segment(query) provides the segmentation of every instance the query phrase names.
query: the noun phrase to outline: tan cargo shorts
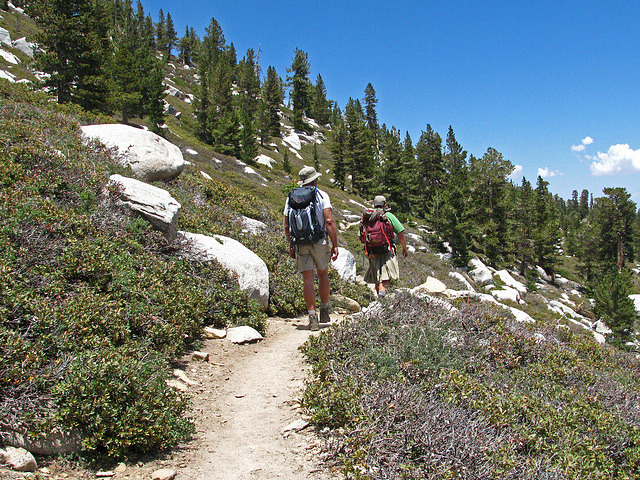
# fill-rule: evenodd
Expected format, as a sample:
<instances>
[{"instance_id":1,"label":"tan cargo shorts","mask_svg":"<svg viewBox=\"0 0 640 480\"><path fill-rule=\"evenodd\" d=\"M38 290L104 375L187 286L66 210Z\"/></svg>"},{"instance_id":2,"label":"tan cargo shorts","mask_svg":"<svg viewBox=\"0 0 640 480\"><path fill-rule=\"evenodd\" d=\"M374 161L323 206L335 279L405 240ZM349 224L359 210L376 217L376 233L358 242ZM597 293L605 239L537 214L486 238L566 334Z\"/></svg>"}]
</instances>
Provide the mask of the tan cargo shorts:
<instances>
[{"instance_id":1,"label":"tan cargo shorts","mask_svg":"<svg viewBox=\"0 0 640 480\"><path fill-rule=\"evenodd\" d=\"M331 250L327 236L325 238L311 245L298 245L296 248L296 268L299 273L310 270L313 270L314 266L318 270L325 270L328 268L331 257Z\"/></svg>"}]
</instances>

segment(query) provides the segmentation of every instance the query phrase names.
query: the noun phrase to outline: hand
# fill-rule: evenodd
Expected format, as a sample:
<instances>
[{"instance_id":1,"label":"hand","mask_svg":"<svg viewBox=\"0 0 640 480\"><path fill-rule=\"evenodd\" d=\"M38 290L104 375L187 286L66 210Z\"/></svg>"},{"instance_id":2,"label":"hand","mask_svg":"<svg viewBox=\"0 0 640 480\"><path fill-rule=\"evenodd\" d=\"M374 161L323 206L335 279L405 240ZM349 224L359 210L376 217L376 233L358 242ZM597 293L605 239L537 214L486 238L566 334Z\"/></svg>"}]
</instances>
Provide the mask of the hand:
<instances>
[{"instance_id":1,"label":"hand","mask_svg":"<svg viewBox=\"0 0 640 480\"><path fill-rule=\"evenodd\" d=\"M403 247L402 254L404 258L407 258L408 254L408 249L405 247Z\"/></svg>"},{"instance_id":2,"label":"hand","mask_svg":"<svg viewBox=\"0 0 640 480\"><path fill-rule=\"evenodd\" d=\"M334 262L337 258L339 253L338 247L337 246L333 246L331 252L331 258Z\"/></svg>"}]
</instances>

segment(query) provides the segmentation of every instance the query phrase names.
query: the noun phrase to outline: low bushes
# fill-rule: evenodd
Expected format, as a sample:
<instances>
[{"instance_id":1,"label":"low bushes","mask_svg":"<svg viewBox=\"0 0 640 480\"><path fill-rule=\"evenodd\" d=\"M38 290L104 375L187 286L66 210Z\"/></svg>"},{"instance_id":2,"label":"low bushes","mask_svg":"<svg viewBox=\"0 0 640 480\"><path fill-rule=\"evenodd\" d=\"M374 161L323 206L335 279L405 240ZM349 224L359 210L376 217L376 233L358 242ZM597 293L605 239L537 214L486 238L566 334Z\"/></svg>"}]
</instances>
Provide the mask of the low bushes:
<instances>
[{"instance_id":1,"label":"low bushes","mask_svg":"<svg viewBox=\"0 0 640 480\"><path fill-rule=\"evenodd\" d=\"M640 465L640 416L637 412L640 364L632 357L561 328L520 324L503 312L478 303L460 303L455 311L434 300L420 300L398 291L383 304L312 339L302 348L314 367L302 402L317 425L332 428L334 453L342 461L345 472L354 478L510 478L517 479L558 478L586 479L599 478L637 478Z\"/></svg>"}]
</instances>

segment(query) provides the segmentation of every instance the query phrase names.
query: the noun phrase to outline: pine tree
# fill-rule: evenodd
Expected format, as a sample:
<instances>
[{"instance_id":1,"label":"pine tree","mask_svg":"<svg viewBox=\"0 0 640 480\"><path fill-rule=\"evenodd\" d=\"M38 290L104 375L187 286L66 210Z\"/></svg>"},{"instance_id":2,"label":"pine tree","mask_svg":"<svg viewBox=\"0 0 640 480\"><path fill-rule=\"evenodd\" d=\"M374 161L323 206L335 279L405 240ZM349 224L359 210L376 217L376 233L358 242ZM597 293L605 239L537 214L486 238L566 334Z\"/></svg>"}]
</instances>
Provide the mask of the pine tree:
<instances>
[{"instance_id":1,"label":"pine tree","mask_svg":"<svg viewBox=\"0 0 640 480\"><path fill-rule=\"evenodd\" d=\"M158 21L156 24L156 44L158 48L162 51L164 50L163 46L166 45L166 21L163 9L160 9L158 15Z\"/></svg>"},{"instance_id":2,"label":"pine tree","mask_svg":"<svg viewBox=\"0 0 640 480\"><path fill-rule=\"evenodd\" d=\"M595 304L594 311L612 331L608 338L609 342L621 348L625 348L626 343L633 340L633 328L637 316L634 303L629 297L632 284L628 270L618 271L617 268L612 268L605 274L597 284L594 293Z\"/></svg>"},{"instance_id":3,"label":"pine tree","mask_svg":"<svg viewBox=\"0 0 640 480\"><path fill-rule=\"evenodd\" d=\"M314 167L316 171L320 171L320 167L319 156L318 152L317 145L318 144L314 143L312 149L313 161Z\"/></svg>"},{"instance_id":4,"label":"pine tree","mask_svg":"<svg viewBox=\"0 0 640 480\"><path fill-rule=\"evenodd\" d=\"M508 177L513 170L513 165L498 151L490 147L482 158L470 157L470 182L473 202L471 214L475 221L476 228L474 234L476 242L480 245L490 264L496 265L505 253L508 229L507 222L508 207L507 198Z\"/></svg>"},{"instance_id":5,"label":"pine tree","mask_svg":"<svg viewBox=\"0 0 640 480\"><path fill-rule=\"evenodd\" d=\"M366 124L369 129L373 132L377 132L379 128L376 107L378 101L376 97L376 93L371 83L369 83L365 89L365 95L364 99L365 111Z\"/></svg>"},{"instance_id":6,"label":"pine tree","mask_svg":"<svg viewBox=\"0 0 640 480\"><path fill-rule=\"evenodd\" d=\"M239 95L237 95L240 111L242 116L247 118L253 123L258 109L258 100L260 93L260 83L253 49L248 49L246 55L238 64L237 70L238 86L238 91Z\"/></svg>"},{"instance_id":7,"label":"pine tree","mask_svg":"<svg viewBox=\"0 0 640 480\"><path fill-rule=\"evenodd\" d=\"M379 193L384 193L388 196L387 201L395 206L401 211L405 213L409 211L408 199L406 194L405 171L403 163L403 150L399 131L393 126L390 131L384 125L380 130L380 142L382 153L384 160L381 178L382 180Z\"/></svg>"},{"instance_id":8,"label":"pine tree","mask_svg":"<svg viewBox=\"0 0 640 480\"><path fill-rule=\"evenodd\" d=\"M241 149L242 147L241 159L245 162L251 164L255 164L255 160L258 154L258 147L256 142L256 138L252 120L246 113L242 118L242 128L240 133Z\"/></svg>"},{"instance_id":9,"label":"pine tree","mask_svg":"<svg viewBox=\"0 0 640 480\"><path fill-rule=\"evenodd\" d=\"M294 59L291 66L286 70L293 75L286 77L292 90L290 95L293 106L293 125L295 129L301 131L305 130L305 124L303 118L304 114L309 110L311 102L310 93L310 82L308 77L310 72L310 65L308 61L308 54L297 48L296 47Z\"/></svg>"},{"instance_id":10,"label":"pine tree","mask_svg":"<svg viewBox=\"0 0 640 480\"><path fill-rule=\"evenodd\" d=\"M370 192L370 189L373 185L378 183L374 177L374 173L373 153L370 140L364 120L364 114L360 100L354 100L350 98L345 108L345 126L346 130L345 145L345 156L352 179L352 188L363 196L367 196Z\"/></svg>"},{"instance_id":11,"label":"pine tree","mask_svg":"<svg viewBox=\"0 0 640 480\"><path fill-rule=\"evenodd\" d=\"M405 198L407 198L408 206L405 211L420 212L422 203L422 196L421 192L422 184L420 180L420 171L413 142L407 130L403 144L402 162L404 173Z\"/></svg>"},{"instance_id":12,"label":"pine tree","mask_svg":"<svg viewBox=\"0 0 640 480\"><path fill-rule=\"evenodd\" d=\"M177 33L175 29L171 15L167 12L166 23L165 42L163 50L167 62L170 61L171 53L176 44L177 38Z\"/></svg>"},{"instance_id":13,"label":"pine tree","mask_svg":"<svg viewBox=\"0 0 640 480\"><path fill-rule=\"evenodd\" d=\"M292 174L292 168L291 164L289 160L288 150L286 148L283 153L283 167L284 171L288 174Z\"/></svg>"},{"instance_id":14,"label":"pine tree","mask_svg":"<svg viewBox=\"0 0 640 480\"><path fill-rule=\"evenodd\" d=\"M108 111L106 99L107 91L104 66L110 50L107 32L108 22L104 3L91 0L33 0L28 6L26 11L35 21L42 31L33 38L42 47L42 51L35 56L35 67L50 75L44 82L57 96L58 103L76 103L88 110Z\"/></svg>"},{"instance_id":15,"label":"pine tree","mask_svg":"<svg viewBox=\"0 0 640 480\"><path fill-rule=\"evenodd\" d=\"M426 131L423 131L416 145L416 151L417 159L420 170L419 175L422 200L422 206L421 213L427 218L432 221L439 222L438 218L442 201L441 194L441 186L444 174L444 165L442 153L442 140L439 134L432 129L428 123Z\"/></svg>"},{"instance_id":16,"label":"pine tree","mask_svg":"<svg viewBox=\"0 0 640 480\"><path fill-rule=\"evenodd\" d=\"M315 94L313 104L313 117L319 125L324 125L330 122L330 103L326 97L326 87L320 74L318 74L314 91Z\"/></svg>"},{"instance_id":17,"label":"pine tree","mask_svg":"<svg viewBox=\"0 0 640 480\"><path fill-rule=\"evenodd\" d=\"M199 63L198 70L200 77L200 88L197 98L197 116L199 124L199 134L204 141L217 147L222 153L235 155L241 157L240 122L233 106L232 83L235 70L235 51L227 47L222 30L216 19L211 19L199 52Z\"/></svg>"},{"instance_id":18,"label":"pine tree","mask_svg":"<svg viewBox=\"0 0 640 480\"><path fill-rule=\"evenodd\" d=\"M467 265L469 258L469 241L470 235L469 208L468 208L470 196L468 165L466 159L467 153L456 140L452 127L450 126L447 136L445 153L443 159L445 174L442 178L441 190L442 194L442 203L439 214L436 218L436 227L449 244L456 264L460 266Z\"/></svg>"},{"instance_id":19,"label":"pine tree","mask_svg":"<svg viewBox=\"0 0 640 480\"><path fill-rule=\"evenodd\" d=\"M179 58L184 65L192 66L199 44L199 39L195 33L195 30L191 27L185 26L185 35L178 40Z\"/></svg>"},{"instance_id":20,"label":"pine tree","mask_svg":"<svg viewBox=\"0 0 640 480\"><path fill-rule=\"evenodd\" d=\"M535 260L535 255L533 234L534 224L534 194L531 184L527 179L523 177L521 186L516 189L516 203L514 209L513 222L514 236L514 255L519 267L519 272L521 276L526 276L528 268L534 264Z\"/></svg>"},{"instance_id":21,"label":"pine tree","mask_svg":"<svg viewBox=\"0 0 640 480\"><path fill-rule=\"evenodd\" d=\"M615 264L619 272L623 270L626 261L633 258L633 223L635 219L636 205L630 199L630 194L622 187L608 188L603 189L606 196L596 200L592 218L598 231L600 241L598 257L602 264Z\"/></svg>"},{"instance_id":22,"label":"pine tree","mask_svg":"<svg viewBox=\"0 0 640 480\"><path fill-rule=\"evenodd\" d=\"M160 62L156 58L152 47L153 35L145 26L146 20L142 6L139 2L136 15L129 7L124 9L120 21L112 30L113 53L109 66L110 104L121 113L123 122L127 123L131 117L136 116L143 117L148 115L152 123L152 129L157 132L163 121L164 114L162 101L164 97L164 88L162 84L164 76Z\"/></svg>"},{"instance_id":23,"label":"pine tree","mask_svg":"<svg viewBox=\"0 0 640 480\"><path fill-rule=\"evenodd\" d=\"M262 98L266 105L267 130L270 136L275 137L281 137L279 111L280 113L280 106L283 102L283 98L280 86L281 82L274 67L270 65L267 70L267 75L262 88Z\"/></svg>"},{"instance_id":24,"label":"pine tree","mask_svg":"<svg viewBox=\"0 0 640 480\"><path fill-rule=\"evenodd\" d=\"M560 238L560 230L554 201L552 196L548 190L548 183L539 176L538 176L536 188L534 192L534 209L532 234L535 259L538 265L544 269L549 275L553 276L555 264L557 260L557 248Z\"/></svg>"}]
</instances>

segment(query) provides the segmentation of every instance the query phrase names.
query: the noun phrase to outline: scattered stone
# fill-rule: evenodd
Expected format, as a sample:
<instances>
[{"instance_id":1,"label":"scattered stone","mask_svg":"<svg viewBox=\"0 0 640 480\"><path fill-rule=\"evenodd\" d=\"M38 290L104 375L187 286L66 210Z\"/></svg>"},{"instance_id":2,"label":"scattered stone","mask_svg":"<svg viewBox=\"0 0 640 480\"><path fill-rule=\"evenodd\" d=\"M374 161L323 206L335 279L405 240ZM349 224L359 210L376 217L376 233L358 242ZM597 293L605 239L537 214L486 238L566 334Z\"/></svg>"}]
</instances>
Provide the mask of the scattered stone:
<instances>
[{"instance_id":1,"label":"scattered stone","mask_svg":"<svg viewBox=\"0 0 640 480\"><path fill-rule=\"evenodd\" d=\"M491 270L487 267L478 259L474 257L470 262L474 269L469 272L469 276L473 279L473 281L482 285L493 283L493 276Z\"/></svg>"},{"instance_id":2,"label":"scattered stone","mask_svg":"<svg viewBox=\"0 0 640 480\"><path fill-rule=\"evenodd\" d=\"M100 471L96 472L96 477L101 478L110 478L115 476L117 474L113 471Z\"/></svg>"},{"instance_id":3,"label":"scattered stone","mask_svg":"<svg viewBox=\"0 0 640 480\"><path fill-rule=\"evenodd\" d=\"M185 392L189 391L188 390L188 385L180 381L176 380L167 380L167 382L166 382L168 386L180 391Z\"/></svg>"},{"instance_id":4,"label":"scattered stone","mask_svg":"<svg viewBox=\"0 0 640 480\"><path fill-rule=\"evenodd\" d=\"M282 429L282 433L285 434L292 432L295 432L300 431L307 427L310 423L302 419L298 419L288 425Z\"/></svg>"},{"instance_id":5,"label":"scattered stone","mask_svg":"<svg viewBox=\"0 0 640 480\"><path fill-rule=\"evenodd\" d=\"M174 369L173 371L173 375L180 380L188 385L189 385L193 386L198 384L199 383L195 381L188 378L185 372L179 369Z\"/></svg>"},{"instance_id":6,"label":"scattered stone","mask_svg":"<svg viewBox=\"0 0 640 480\"><path fill-rule=\"evenodd\" d=\"M126 471L127 470L127 466L123 463L119 463L117 467L113 470L117 473L122 473Z\"/></svg>"},{"instance_id":7,"label":"scattered stone","mask_svg":"<svg viewBox=\"0 0 640 480\"><path fill-rule=\"evenodd\" d=\"M225 338L227 334L226 330L221 329L217 329L210 327L204 327L204 337L208 339L221 339Z\"/></svg>"},{"instance_id":8,"label":"scattered stone","mask_svg":"<svg viewBox=\"0 0 640 480\"><path fill-rule=\"evenodd\" d=\"M248 293L250 297L259 302L265 309L268 305L269 295L269 271L264 261L255 253L236 240L220 235L209 236L186 232L180 232L190 243L189 255L202 261L216 260L224 267L237 274L239 287Z\"/></svg>"},{"instance_id":9,"label":"scattered stone","mask_svg":"<svg viewBox=\"0 0 640 480\"><path fill-rule=\"evenodd\" d=\"M336 307L343 308L349 312L354 313L360 312L362 308L358 302L348 297L338 294L333 296L333 300Z\"/></svg>"},{"instance_id":10,"label":"scattered stone","mask_svg":"<svg viewBox=\"0 0 640 480\"><path fill-rule=\"evenodd\" d=\"M177 473L175 470L164 468L166 469L161 469L156 471L152 473L152 480L172 480L176 477Z\"/></svg>"},{"instance_id":11,"label":"scattered stone","mask_svg":"<svg viewBox=\"0 0 640 480\"><path fill-rule=\"evenodd\" d=\"M209 360L209 353L203 352L201 352L197 351L199 352L194 352L192 353L192 357L194 360L198 360L208 362Z\"/></svg>"}]
</instances>

